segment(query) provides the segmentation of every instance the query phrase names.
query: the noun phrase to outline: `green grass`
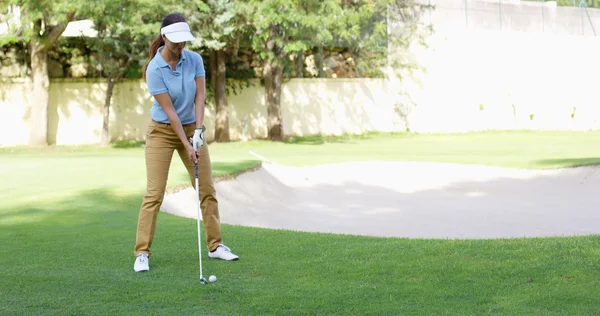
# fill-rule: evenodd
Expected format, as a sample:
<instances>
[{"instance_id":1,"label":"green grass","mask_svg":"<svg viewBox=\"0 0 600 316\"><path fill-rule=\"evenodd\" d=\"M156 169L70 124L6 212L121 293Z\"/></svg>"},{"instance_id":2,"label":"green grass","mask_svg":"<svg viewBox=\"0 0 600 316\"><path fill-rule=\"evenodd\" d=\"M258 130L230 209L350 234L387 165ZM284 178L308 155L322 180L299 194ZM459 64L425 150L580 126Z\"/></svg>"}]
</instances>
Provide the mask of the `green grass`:
<instances>
[{"instance_id":1,"label":"green grass","mask_svg":"<svg viewBox=\"0 0 600 316\"><path fill-rule=\"evenodd\" d=\"M498 240L419 240L306 233L223 225L224 239L242 259L237 262L212 261L203 253L205 275L216 274L219 282L205 286L199 286L195 221L162 213L159 215L150 273L136 274L132 272L136 222L145 184L143 149L137 144L102 149L86 146L41 149L19 148L0 149L0 273L0 315L164 315L409 315L600 315L597 294L600 290L600 236ZM257 161L247 151L252 150L277 162L296 165L363 160L404 160L478 163L517 168L550 168L599 163L600 159L600 133L489 133L443 135L404 135L372 134L360 136L294 138L280 144L262 141L210 145L214 172L218 177L256 166ZM190 183L179 159L174 156L169 187Z\"/></svg>"},{"instance_id":2,"label":"green grass","mask_svg":"<svg viewBox=\"0 0 600 316\"><path fill-rule=\"evenodd\" d=\"M250 150L275 162L290 165L309 165L350 161L378 160L397 161L423 161L474 164L513 168L550 168L569 167L600 164L600 131L578 132L490 131L492 132L441 134L370 133L361 135L290 137L284 142L273 142L258 140L220 144L211 144L211 154L215 162L229 163L233 161L246 160L250 164L257 161L256 157L249 155ZM21 147L0 148L0 159L8 154L12 156L28 156L40 154L46 157L57 157L62 158L67 154L73 156L88 154L134 156L144 155L141 142L118 142L115 147L124 149L116 152L114 148L99 149L94 146L68 146L52 147L44 150ZM179 158L175 156L175 163L179 165ZM223 174L230 171L223 168Z\"/></svg>"},{"instance_id":3,"label":"green grass","mask_svg":"<svg viewBox=\"0 0 600 316\"><path fill-rule=\"evenodd\" d=\"M229 152L233 155L243 155L251 150L275 162L290 165L305 165L351 161L377 160L394 161L421 161L469 164L481 164L493 166L513 168L553 168L600 164L600 139L600 132L547 132L510 131L506 132L486 132L466 134L421 135L413 134L382 134L374 133L358 136L325 137L321 136L300 137L281 143L273 143L261 141L252 141L234 146L218 144L218 148Z\"/></svg>"},{"instance_id":4,"label":"green grass","mask_svg":"<svg viewBox=\"0 0 600 316\"><path fill-rule=\"evenodd\" d=\"M151 272L139 275L132 272L132 254L139 196L116 196L104 191L91 191L71 199L31 206L18 211L37 215L29 221L0 228L0 265L3 269L0 295L3 299L0 315L96 314L259 315L324 315L457 314L598 315L600 239L595 237L484 241L416 240L346 236L235 227L224 224L225 239L242 258L239 262L210 261L204 254L204 273L218 275L217 283L206 286L199 285L196 249L195 222L164 214L159 215Z\"/></svg>"}]
</instances>

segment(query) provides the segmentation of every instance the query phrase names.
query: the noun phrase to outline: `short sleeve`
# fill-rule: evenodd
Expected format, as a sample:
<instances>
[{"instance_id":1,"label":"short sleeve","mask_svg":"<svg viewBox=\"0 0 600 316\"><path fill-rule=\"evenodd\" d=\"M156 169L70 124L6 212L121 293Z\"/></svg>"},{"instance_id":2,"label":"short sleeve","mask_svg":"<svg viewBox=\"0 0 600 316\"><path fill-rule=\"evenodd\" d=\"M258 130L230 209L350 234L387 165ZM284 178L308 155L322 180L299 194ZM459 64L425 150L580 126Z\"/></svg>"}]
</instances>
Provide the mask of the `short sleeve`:
<instances>
[{"instance_id":1,"label":"short sleeve","mask_svg":"<svg viewBox=\"0 0 600 316\"><path fill-rule=\"evenodd\" d=\"M146 77L146 81L149 92L152 96L168 92L168 90L164 81L164 80L156 70L152 71L148 71Z\"/></svg>"},{"instance_id":2,"label":"short sleeve","mask_svg":"<svg viewBox=\"0 0 600 316\"><path fill-rule=\"evenodd\" d=\"M195 73L195 78L202 77L206 76L205 75L205 70L203 60L200 54L196 54L196 58Z\"/></svg>"}]
</instances>

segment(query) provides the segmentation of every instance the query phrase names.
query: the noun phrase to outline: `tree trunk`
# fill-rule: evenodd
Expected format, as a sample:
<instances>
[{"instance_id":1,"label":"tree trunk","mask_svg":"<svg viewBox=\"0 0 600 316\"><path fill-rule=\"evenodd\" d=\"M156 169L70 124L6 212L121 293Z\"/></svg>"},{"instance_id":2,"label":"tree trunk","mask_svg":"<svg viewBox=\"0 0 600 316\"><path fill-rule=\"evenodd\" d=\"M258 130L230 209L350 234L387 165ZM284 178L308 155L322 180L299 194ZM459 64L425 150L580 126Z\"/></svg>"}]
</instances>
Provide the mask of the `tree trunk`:
<instances>
[{"instance_id":1,"label":"tree trunk","mask_svg":"<svg viewBox=\"0 0 600 316\"><path fill-rule=\"evenodd\" d=\"M28 142L30 146L48 146L48 118L49 84L47 52L42 43L35 41L30 43L29 48L31 60L33 91L33 97L30 102L31 106L30 127Z\"/></svg>"},{"instance_id":2,"label":"tree trunk","mask_svg":"<svg viewBox=\"0 0 600 316\"><path fill-rule=\"evenodd\" d=\"M215 141L220 142L230 142L228 111L228 105L226 93L226 67L225 54L224 50L216 50L212 49L210 52L211 81L216 107L215 137Z\"/></svg>"},{"instance_id":3,"label":"tree trunk","mask_svg":"<svg viewBox=\"0 0 600 316\"><path fill-rule=\"evenodd\" d=\"M324 60L323 51L323 45L319 45L318 48L318 63L317 61L318 67L318 77L320 78L324 78L324 65L323 58Z\"/></svg>"},{"instance_id":4,"label":"tree trunk","mask_svg":"<svg viewBox=\"0 0 600 316\"><path fill-rule=\"evenodd\" d=\"M107 78L107 89L103 111L103 124L101 138L101 146L104 147L108 146L110 143L109 125L110 113L110 108L111 100L113 93L113 91L116 81L111 78Z\"/></svg>"},{"instance_id":5,"label":"tree trunk","mask_svg":"<svg viewBox=\"0 0 600 316\"><path fill-rule=\"evenodd\" d=\"M29 137L28 142L30 146L48 146L48 113L49 91L48 60L48 52L52 46L66 29L67 23L60 23L50 28L41 21L48 21L44 13L43 19L38 18L34 21L33 26L34 35L32 40L29 44L29 49L31 61L33 90L33 97L30 101L31 109ZM66 15L66 21L71 21L77 11L73 10Z\"/></svg>"},{"instance_id":6,"label":"tree trunk","mask_svg":"<svg viewBox=\"0 0 600 316\"><path fill-rule=\"evenodd\" d=\"M263 72L265 86L267 109L268 118L267 122L268 126L268 138L271 140L284 140L280 100L281 94L282 76L283 68L275 62L269 59L265 64Z\"/></svg>"},{"instance_id":7,"label":"tree trunk","mask_svg":"<svg viewBox=\"0 0 600 316\"><path fill-rule=\"evenodd\" d=\"M304 76L304 67L303 52L301 51L299 51L297 55L298 56L297 65L297 77L299 78L303 78Z\"/></svg>"}]
</instances>

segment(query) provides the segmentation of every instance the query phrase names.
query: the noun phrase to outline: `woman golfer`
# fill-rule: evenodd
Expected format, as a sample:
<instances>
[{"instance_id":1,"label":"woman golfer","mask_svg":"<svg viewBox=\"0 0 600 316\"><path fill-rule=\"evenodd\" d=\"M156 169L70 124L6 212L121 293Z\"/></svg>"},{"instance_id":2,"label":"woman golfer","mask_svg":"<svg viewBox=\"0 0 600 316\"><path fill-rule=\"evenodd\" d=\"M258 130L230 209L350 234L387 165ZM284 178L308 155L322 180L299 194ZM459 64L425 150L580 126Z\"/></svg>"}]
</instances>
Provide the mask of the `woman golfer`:
<instances>
[{"instance_id":1,"label":"woman golfer","mask_svg":"<svg viewBox=\"0 0 600 316\"><path fill-rule=\"evenodd\" d=\"M195 181L194 163L198 162L199 195L209 257L227 260L237 260L238 256L234 255L222 242L218 204L212 178L210 158L207 145L203 144L205 97L205 71L202 57L197 53L185 50L186 42L194 39L184 17L178 14L170 14L163 19L159 37L155 39L150 48L150 61L145 67L144 75L149 92L155 98L150 112L151 118L146 134L145 156L147 176L147 190L144 196L139 215L134 252L135 259L134 272L149 271L148 259L151 255L151 247L154 235L157 217L164 195L173 152L176 150L189 173L193 186ZM192 138L193 145L188 141Z\"/></svg>"}]
</instances>

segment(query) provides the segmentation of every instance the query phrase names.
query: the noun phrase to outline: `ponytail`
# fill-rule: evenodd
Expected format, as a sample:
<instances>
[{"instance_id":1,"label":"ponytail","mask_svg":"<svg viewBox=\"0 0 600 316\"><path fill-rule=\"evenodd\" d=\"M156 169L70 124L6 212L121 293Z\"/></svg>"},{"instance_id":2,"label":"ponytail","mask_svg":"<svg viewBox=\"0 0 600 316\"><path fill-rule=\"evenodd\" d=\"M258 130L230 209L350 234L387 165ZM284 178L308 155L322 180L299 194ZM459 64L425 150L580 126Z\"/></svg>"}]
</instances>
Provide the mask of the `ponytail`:
<instances>
[{"instance_id":1,"label":"ponytail","mask_svg":"<svg viewBox=\"0 0 600 316\"><path fill-rule=\"evenodd\" d=\"M151 61L155 56L158 50L161 46L165 45L165 43L162 37L162 35L160 35L150 44L149 51L149 59L147 63L143 66L142 71L142 76L145 80L146 76L146 71L148 66Z\"/></svg>"}]
</instances>

